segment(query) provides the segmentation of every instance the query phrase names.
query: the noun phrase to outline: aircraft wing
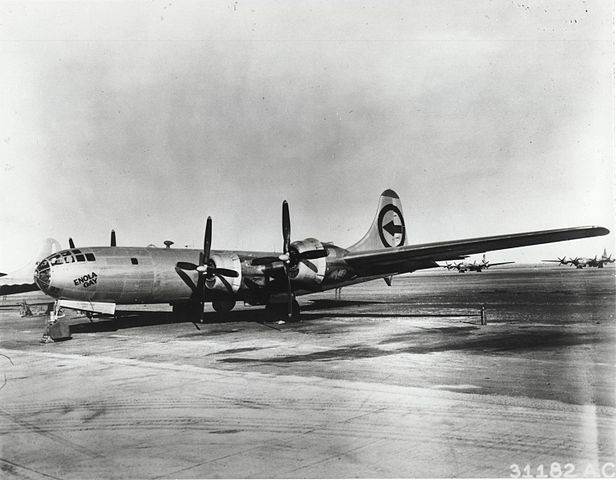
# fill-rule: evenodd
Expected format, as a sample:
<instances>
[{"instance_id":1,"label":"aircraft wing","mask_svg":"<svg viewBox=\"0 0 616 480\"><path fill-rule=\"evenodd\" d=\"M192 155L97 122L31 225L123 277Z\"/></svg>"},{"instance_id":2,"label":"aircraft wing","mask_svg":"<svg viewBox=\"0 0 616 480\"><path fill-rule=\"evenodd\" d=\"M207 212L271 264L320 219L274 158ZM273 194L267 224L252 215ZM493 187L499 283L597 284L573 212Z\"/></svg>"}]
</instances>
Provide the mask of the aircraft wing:
<instances>
[{"instance_id":1,"label":"aircraft wing","mask_svg":"<svg viewBox=\"0 0 616 480\"><path fill-rule=\"evenodd\" d=\"M512 264L516 262L511 261L509 262L505 262L491 263L491 262L488 264L490 268L491 267L501 265Z\"/></svg>"},{"instance_id":2,"label":"aircraft wing","mask_svg":"<svg viewBox=\"0 0 616 480\"><path fill-rule=\"evenodd\" d=\"M463 255L469 255L489 251L591 237L609 234L609 229L595 226L586 226L530 232L439 242L365 251L351 251L345 255L344 260L353 267L362 272L379 274L386 271L399 273L438 266L437 261L445 261Z\"/></svg>"}]
</instances>

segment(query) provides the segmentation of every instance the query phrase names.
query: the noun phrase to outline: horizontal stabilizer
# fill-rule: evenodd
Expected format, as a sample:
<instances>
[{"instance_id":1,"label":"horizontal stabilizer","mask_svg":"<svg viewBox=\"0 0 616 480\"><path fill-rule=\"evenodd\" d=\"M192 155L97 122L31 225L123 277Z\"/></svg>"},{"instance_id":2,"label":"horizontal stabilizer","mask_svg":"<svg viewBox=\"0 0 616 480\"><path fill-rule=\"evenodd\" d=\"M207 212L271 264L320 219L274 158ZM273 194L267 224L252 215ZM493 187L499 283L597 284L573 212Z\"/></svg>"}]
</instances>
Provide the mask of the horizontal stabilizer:
<instances>
[{"instance_id":1,"label":"horizontal stabilizer","mask_svg":"<svg viewBox=\"0 0 616 480\"><path fill-rule=\"evenodd\" d=\"M38 286L34 283L21 283L19 284L4 284L0 285L0 296L16 294L37 291L39 290Z\"/></svg>"}]
</instances>

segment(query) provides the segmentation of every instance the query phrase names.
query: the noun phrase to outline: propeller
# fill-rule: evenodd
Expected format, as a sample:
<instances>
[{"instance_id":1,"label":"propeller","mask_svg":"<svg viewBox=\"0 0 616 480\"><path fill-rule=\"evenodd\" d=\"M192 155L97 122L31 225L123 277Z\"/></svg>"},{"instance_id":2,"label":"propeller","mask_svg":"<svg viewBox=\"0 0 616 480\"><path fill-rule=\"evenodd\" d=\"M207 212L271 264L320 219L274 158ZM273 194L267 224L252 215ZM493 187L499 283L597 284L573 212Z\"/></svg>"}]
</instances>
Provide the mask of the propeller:
<instances>
[{"instance_id":1,"label":"propeller","mask_svg":"<svg viewBox=\"0 0 616 480\"><path fill-rule=\"evenodd\" d=\"M283 244L283 254L279 258L283 261L285 274L287 284L288 302L288 317L292 318L292 312L294 295L289 274L289 267L291 262L291 258L289 250L290 248L290 232L291 234L290 216L288 204L286 200L284 200L282 206L282 222Z\"/></svg>"},{"instance_id":2,"label":"propeller","mask_svg":"<svg viewBox=\"0 0 616 480\"><path fill-rule=\"evenodd\" d=\"M223 268L218 268L210 257L211 249L212 227L212 218L208 216L205 229L204 242L203 251L199 253L199 264L195 264L190 262L177 262L175 268L176 271L182 279L192 290L194 299L200 302L202 312L205 298L205 288L207 288L207 281L212 280L217 276L231 291L232 287L224 277L228 277L235 278L239 276L238 272L234 270ZM185 271L198 271L198 277L197 285L195 285L191 278Z\"/></svg>"},{"instance_id":3,"label":"propeller","mask_svg":"<svg viewBox=\"0 0 616 480\"><path fill-rule=\"evenodd\" d=\"M311 250L300 252L295 248L291 246L291 231L290 216L288 203L285 199L282 204L282 225L283 247L283 253L277 256L263 257L255 258L251 263L256 266L261 265L269 266L269 269L274 270L281 262L286 282L288 297L288 315L291 319L292 313L294 296L289 271L297 266L301 261L309 268L316 272L318 269L310 260L327 257L328 253L326 249L316 250Z\"/></svg>"}]
</instances>

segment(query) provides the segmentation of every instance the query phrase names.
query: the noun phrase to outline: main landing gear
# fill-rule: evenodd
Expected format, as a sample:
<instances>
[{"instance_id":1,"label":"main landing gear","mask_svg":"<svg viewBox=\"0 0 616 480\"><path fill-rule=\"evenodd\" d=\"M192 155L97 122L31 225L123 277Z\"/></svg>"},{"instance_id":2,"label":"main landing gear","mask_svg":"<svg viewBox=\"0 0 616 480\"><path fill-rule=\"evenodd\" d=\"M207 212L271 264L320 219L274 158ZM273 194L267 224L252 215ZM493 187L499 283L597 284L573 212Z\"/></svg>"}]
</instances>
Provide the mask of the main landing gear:
<instances>
[{"instance_id":1,"label":"main landing gear","mask_svg":"<svg viewBox=\"0 0 616 480\"><path fill-rule=\"evenodd\" d=\"M188 302L184 303L177 303L172 305L172 312L178 321L183 321L188 320L194 323L199 322L203 323L203 305L199 302ZM233 299L228 300L216 300L212 302L212 306L215 311L219 313L225 313L231 311L235 306L237 302Z\"/></svg>"},{"instance_id":2,"label":"main landing gear","mask_svg":"<svg viewBox=\"0 0 616 480\"><path fill-rule=\"evenodd\" d=\"M288 303L270 303L266 305L265 310L266 314L274 321L283 322L287 321L292 322L298 322L300 319L300 308L298 302L295 300L293 300L292 305L292 312L289 318Z\"/></svg>"}]
</instances>

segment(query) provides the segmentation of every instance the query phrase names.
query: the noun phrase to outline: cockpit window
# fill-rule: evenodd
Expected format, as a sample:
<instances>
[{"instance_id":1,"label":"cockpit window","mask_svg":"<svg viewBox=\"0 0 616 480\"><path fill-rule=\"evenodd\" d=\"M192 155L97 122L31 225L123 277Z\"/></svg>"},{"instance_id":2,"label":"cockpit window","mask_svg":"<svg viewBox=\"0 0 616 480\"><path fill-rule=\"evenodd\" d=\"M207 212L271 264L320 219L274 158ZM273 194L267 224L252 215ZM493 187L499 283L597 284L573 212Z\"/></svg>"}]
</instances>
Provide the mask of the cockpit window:
<instances>
[{"instance_id":1,"label":"cockpit window","mask_svg":"<svg viewBox=\"0 0 616 480\"><path fill-rule=\"evenodd\" d=\"M75 257L77 262L84 262L85 260L85 256L82 254L77 254Z\"/></svg>"},{"instance_id":2,"label":"cockpit window","mask_svg":"<svg viewBox=\"0 0 616 480\"><path fill-rule=\"evenodd\" d=\"M58 253L51 258L49 262L52 266L55 265L59 265L64 263L64 262L62 258Z\"/></svg>"},{"instance_id":3,"label":"cockpit window","mask_svg":"<svg viewBox=\"0 0 616 480\"><path fill-rule=\"evenodd\" d=\"M79 249L75 249L71 251L73 252L71 253L76 254L81 254L81 251Z\"/></svg>"},{"instance_id":4,"label":"cockpit window","mask_svg":"<svg viewBox=\"0 0 616 480\"><path fill-rule=\"evenodd\" d=\"M95 261L95 257L94 254L90 253L86 253L85 256L88 261Z\"/></svg>"},{"instance_id":5,"label":"cockpit window","mask_svg":"<svg viewBox=\"0 0 616 480\"><path fill-rule=\"evenodd\" d=\"M72 255L72 252L70 251L64 251L60 253L62 255L64 263L72 263L75 261ZM54 264L53 261L52 264ZM58 263L63 263L61 262L60 262Z\"/></svg>"}]
</instances>

